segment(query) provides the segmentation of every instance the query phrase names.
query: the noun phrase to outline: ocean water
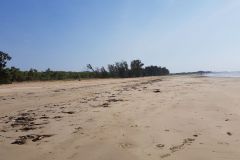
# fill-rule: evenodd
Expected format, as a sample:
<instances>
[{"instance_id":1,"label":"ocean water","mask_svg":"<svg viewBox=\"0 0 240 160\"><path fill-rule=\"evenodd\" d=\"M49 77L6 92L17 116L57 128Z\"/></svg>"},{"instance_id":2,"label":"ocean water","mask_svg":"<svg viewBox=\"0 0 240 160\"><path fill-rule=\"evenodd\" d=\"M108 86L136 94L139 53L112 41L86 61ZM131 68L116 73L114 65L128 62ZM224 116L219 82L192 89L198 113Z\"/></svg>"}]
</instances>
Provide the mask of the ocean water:
<instances>
[{"instance_id":1,"label":"ocean water","mask_svg":"<svg viewBox=\"0 0 240 160\"><path fill-rule=\"evenodd\" d=\"M204 76L213 77L240 77L240 71L236 72L216 72L208 73L204 74Z\"/></svg>"}]
</instances>

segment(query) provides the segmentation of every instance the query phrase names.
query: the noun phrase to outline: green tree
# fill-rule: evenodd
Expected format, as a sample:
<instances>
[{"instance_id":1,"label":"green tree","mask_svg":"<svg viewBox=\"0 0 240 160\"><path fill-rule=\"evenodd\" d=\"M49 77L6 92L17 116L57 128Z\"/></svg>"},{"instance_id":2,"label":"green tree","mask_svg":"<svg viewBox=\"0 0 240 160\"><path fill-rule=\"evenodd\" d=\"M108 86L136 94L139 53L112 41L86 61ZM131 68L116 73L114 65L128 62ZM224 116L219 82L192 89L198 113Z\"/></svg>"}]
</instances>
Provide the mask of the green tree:
<instances>
[{"instance_id":1,"label":"green tree","mask_svg":"<svg viewBox=\"0 0 240 160\"><path fill-rule=\"evenodd\" d=\"M144 76L143 75L143 68L141 68L145 65L140 61L142 60L135 60L131 61L131 66L130 64L131 68L131 76L136 77Z\"/></svg>"},{"instance_id":2,"label":"green tree","mask_svg":"<svg viewBox=\"0 0 240 160\"><path fill-rule=\"evenodd\" d=\"M166 75L170 74L170 71L165 67L163 67L162 70L162 75Z\"/></svg>"},{"instance_id":3,"label":"green tree","mask_svg":"<svg viewBox=\"0 0 240 160\"><path fill-rule=\"evenodd\" d=\"M6 66L7 62L11 60L11 58L8 54L1 51L0 52L0 71L4 69Z\"/></svg>"},{"instance_id":4,"label":"green tree","mask_svg":"<svg viewBox=\"0 0 240 160\"><path fill-rule=\"evenodd\" d=\"M125 78L129 76L129 72L128 65L126 61L122 61L120 62L116 62L115 64L115 68L117 72L118 76L118 77Z\"/></svg>"},{"instance_id":5,"label":"green tree","mask_svg":"<svg viewBox=\"0 0 240 160\"><path fill-rule=\"evenodd\" d=\"M11 58L8 54L1 51L0 52L0 82L1 84L6 83L11 83L11 78L12 80L10 70L5 68L7 63L7 62L11 60Z\"/></svg>"},{"instance_id":6,"label":"green tree","mask_svg":"<svg viewBox=\"0 0 240 160\"><path fill-rule=\"evenodd\" d=\"M10 81L14 82L15 81L20 82L26 80L26 78L24 72L20 71L20 69L18 68L12 67L11 66L10 71L12 78L12 80Z\"/></svg>"},{"instance_id":7,"label":"green tree","mask_svg":"<svg viewBox=\"0 0 240 160\"><path fill-rule=\"evenodd\" d=\"M95 71L92 66L91 64L87 64L87 68L93 72L95 72Z\"/></svg>"},{"instance_id":8,"label":"green tree","mask_svg":"<svg viewBox=\"0 0 240 160\"><path fill-rule=\"evenodd\" d=\"M104 67L101 67L100 71L102 79L103 78L107 78L109 74L108 73Z\"/></svg>"},{"instance_id":9,"label":"green tree","mask_svg":"<svg viewBox=\"0 0 240 160\"><path fill-rule=\"evenodd\" d=\"M117 77L117 72L116 68L114 64L109 64L108 67L108 69L110 77Z\"/></svg>"},{"instance_id":10,"label":"green tree","mask_svg":"<svg viewBox=\"0 0 240 160\"><path fill-rule=\"evenodd\" d=\"M144 69L144 76L153 76L168 75L169 74L169 70L168 69L164 67L162 68L159 66L146 66Z\"/></svg>"}]
</instances>

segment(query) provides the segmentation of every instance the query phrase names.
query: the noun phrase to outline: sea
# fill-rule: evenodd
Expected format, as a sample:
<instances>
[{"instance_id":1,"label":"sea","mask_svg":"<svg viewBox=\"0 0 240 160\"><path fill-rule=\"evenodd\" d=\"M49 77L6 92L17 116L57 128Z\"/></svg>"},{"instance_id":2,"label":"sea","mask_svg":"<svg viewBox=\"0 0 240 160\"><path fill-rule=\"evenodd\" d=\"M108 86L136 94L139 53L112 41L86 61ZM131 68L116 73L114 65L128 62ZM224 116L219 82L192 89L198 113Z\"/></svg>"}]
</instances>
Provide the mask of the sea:
<instances>
[{"instance_id":1,"label":"sea","mask_svg":"<svg viewBox=\"0 0 240 160\"><path fill-rule=\"evenodd\" d=\"M213 77L240 77L240 71L236 71L234 72L214 72L203 74L204 76Z\"/></svg>"}]
</instances>

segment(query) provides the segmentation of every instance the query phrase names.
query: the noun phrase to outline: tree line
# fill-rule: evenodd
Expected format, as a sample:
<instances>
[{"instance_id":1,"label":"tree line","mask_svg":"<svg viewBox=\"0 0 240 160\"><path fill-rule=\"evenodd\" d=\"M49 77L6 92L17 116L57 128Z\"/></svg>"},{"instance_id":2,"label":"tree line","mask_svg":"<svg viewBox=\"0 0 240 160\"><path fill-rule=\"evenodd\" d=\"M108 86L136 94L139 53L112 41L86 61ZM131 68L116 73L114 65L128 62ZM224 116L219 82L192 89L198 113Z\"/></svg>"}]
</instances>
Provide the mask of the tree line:
<instances>
[{"instance_id":1,"label":"tree line","mask_svg":"<svg viewBox=\"0 0 240 160\"><path fill-rule=\"evenodd\" d=\"M53 71L49 69L45 71L39 71L35 69L31 69L28 71L22 71L18 68L14 67L9 67L11 68L6 67L7 62L12 59L10 55L1 51L0 52L0 84L10 83L15 82L30 81L34 81L41 80L39 81L50 80L58 80L77 79L79 80L83 78L125 78L134 77L155 76L168 75L169 71L166 67L154 66L153 65L144 67L144 64L139 60L132 60L129 66L126 61L117 62L113 64L109 64L106 69L105 67L97 68L99 67L94 67L90 64L87 65L87 71L77 72L57 71Z\"/></svg>"}]
</instances>

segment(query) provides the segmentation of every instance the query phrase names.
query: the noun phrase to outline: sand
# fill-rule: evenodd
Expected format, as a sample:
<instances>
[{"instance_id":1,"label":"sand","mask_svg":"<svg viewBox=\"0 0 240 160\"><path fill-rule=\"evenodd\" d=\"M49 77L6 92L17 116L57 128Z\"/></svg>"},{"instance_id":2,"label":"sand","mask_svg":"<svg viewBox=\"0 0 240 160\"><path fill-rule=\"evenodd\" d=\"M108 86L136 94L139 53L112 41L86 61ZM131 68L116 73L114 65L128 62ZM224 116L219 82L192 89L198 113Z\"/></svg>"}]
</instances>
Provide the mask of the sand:
<instances>
[{"instance_id":1,"label":"sand","mask_svg":"<svg viewBox=\"0 0 240 160\"><path fill-rule=\"evenodd\" d=\"M106 160L157 160L161 159L174 160L240 160L240 78L213 78L194 76L170 76L168 77L154 77L142 78L120 79L42 82L20 83L0 86L0 160Z\"/></svg>"}]
</instances>

